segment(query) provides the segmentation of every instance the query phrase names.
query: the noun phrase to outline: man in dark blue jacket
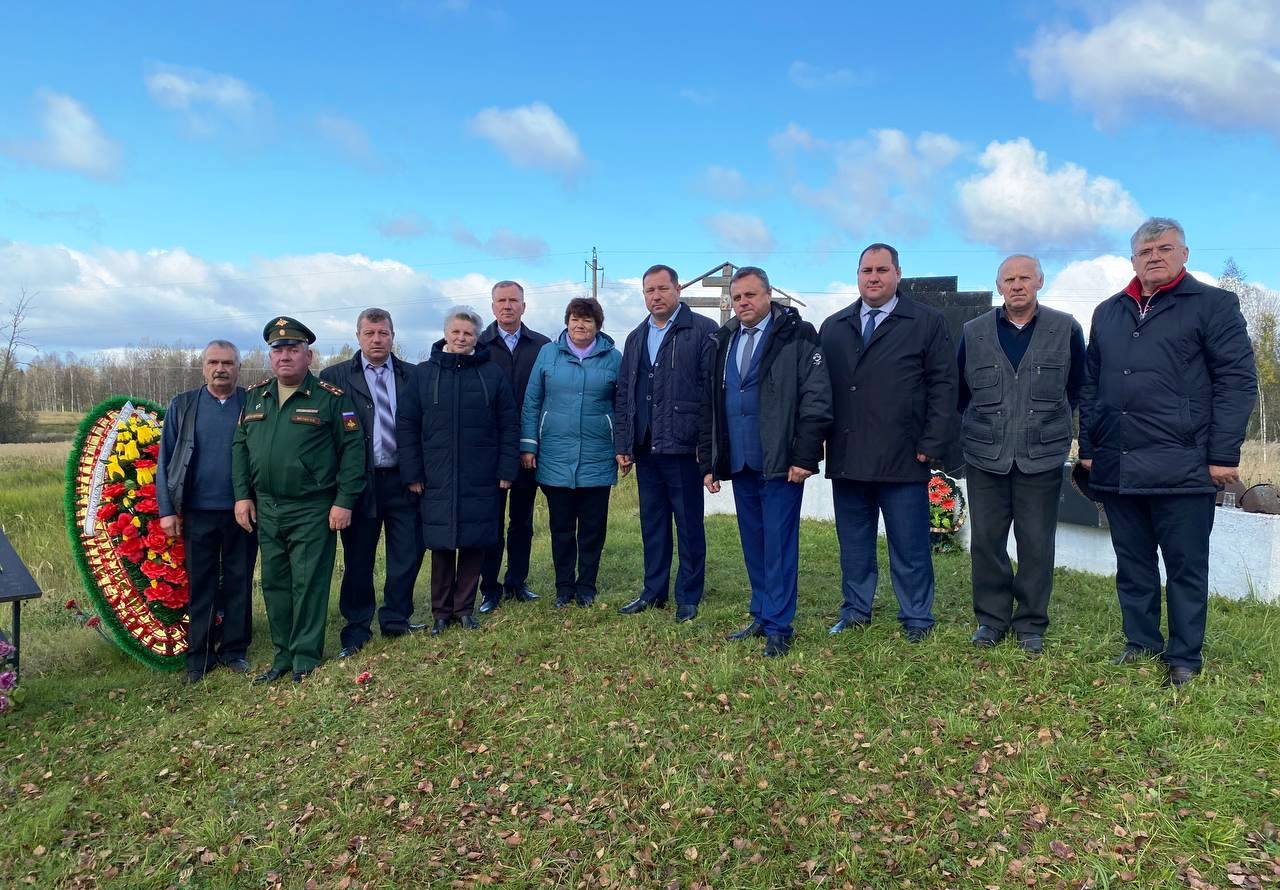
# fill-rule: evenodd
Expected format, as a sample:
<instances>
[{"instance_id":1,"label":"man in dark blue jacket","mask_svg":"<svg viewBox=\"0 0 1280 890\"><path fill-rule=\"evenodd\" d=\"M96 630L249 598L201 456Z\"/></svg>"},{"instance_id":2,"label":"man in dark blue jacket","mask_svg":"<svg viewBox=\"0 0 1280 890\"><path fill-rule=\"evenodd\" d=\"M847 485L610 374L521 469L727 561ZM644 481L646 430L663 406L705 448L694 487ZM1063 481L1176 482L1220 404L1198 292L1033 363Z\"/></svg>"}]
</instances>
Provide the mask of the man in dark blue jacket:
<instances>
[{"instance_id":1,"label":"man in dark blue jacket","mask_svg":"<svg viewBox=\"0 0 1280 890\"><path fill-rule=\"evenodd\" d=\"M413 596L423 552L416 497L411 497L401 476L396 434L399 400L412 384L416 368L394 357L394 323L388 311L371 306L357 317L357 338L360 348L352 359L329 366L319 373L320 379L346 391L351 397L365 442L366 482L349 524L342 532L344 570L340 587L340 610L345 620L338 659L351 657L371 639L375 611L374 562L379 538L385 536L386 563L382 607L378 614L380 630L384 638L400 637L425 625L410 623L414 610Z\"/></svg>"},{"instance_id":2,"label":"man in dark blue jacket","mask_svg":"<svg viewBox=\"0 0 1280 890\"><path fill-rule=\"evenodd\" d=\"M735 317L714 334L716 350L704 390L699 456L706 489L718 493L722 480L731 480L742 547L751 589L750 624L727 637L732 640L765 637L765 657L779 657L789 652L797 603L800 512L804 481L819 469L824 439L832 418L832 390L817 333L795 308L772 303L768 277L761 268L746 266L734 272L730 289Z\"/></svg>"},{"instance_id":3,"label":"man in dark blue jacket","mask_svg":"<svg viewBox=\"0 0 1280 890\"><path fill-rule=\"evenodd\" d=\"M226 340L212 340L202 352L203 387L175 395L166 412L157 464L156 493L160 523L169 537L182 536L190 590L186 683L196 683L219 662L240 674L249 670L246 654L251 641L252 578L257 549L257 537L236 524L231 472L232 442L245 399L245 388L238 386L240 355L236 345Z\"/></svg>"},{"instance_id":4,"label":"man in dark blue jacket","mask_svg":"<svg viewBox=\"0 0 1280 890\"><path fill-rule=\"evenodd\" d=\"M1090 471L1090 486L1102 496L1117 560L1116 582L1127 646L1112 662L1125 665L1145 656L1160 656L1168 668L1168 682L1178 688L1200 672L1207 610L1209 539L1213 523L1216 490L1238 479L1239 453L1258 389L1254 356L1236 294L1198 282L1184 269L1189 255L1182 227L1173 219L1151 217L1130 239L1135 278L1124 290L1101 303L1093 314L1080 409L1079 461ZM1156 549L1163 555L1167 578L1168 644L1160 633L1161 583Z\"/></svg>"},{"instance_id":5,"label":"man in dark blue jacket","mask_svg":"<svg viewBox=\"0 0 1280 890\"><path fill-rule=\"evenodd\" d=\"M623 475L636 466L645 573L643 591L618 611L635 615L651 606L664 608L668 597L673 541L671 527L674 518L679 547L679 567L675 581L676 622L693 620L703 593L706 551L702 476L696 455L700 420L700 400L704 376L714 348L715 321L698 314L681 301L677 274L670 266L654 265L642 275L642 289L649 316L628 335L619 373L615 403L614 439L618 463Z\"/></svg>"}]
</instances>

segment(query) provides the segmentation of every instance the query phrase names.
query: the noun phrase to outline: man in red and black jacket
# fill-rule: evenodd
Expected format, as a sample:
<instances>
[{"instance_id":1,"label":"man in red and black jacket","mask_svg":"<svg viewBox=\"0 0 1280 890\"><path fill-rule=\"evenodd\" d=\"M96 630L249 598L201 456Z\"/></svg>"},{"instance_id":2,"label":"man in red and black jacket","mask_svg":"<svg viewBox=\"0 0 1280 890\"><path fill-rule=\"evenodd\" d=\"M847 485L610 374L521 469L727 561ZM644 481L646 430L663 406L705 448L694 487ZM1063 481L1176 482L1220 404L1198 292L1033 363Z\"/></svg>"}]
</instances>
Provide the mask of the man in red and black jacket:
<instances>
[{"instance_id":1,"label":"man in red and black jacket","mask_svg":"<svg viewBox=\"0 0 1280 890\"><path fill-rule=\"evenodd\" d=\"M1254 356L1236 294L1197 281L1184 269L1189 255L1182 226L1170 218L1150 218L1130 239L1135 278L1126 289L1101 303L1093 314L1080 411L1080 462L1091 471L1090 485L1103 499L1117 560L1117 587L1127 646L1112 662L1125 665L1145 656L1160 656L1169 669L1169 683L1179 687L1200 672L1207 610L1209 541L1217 489L1238 479L1239 454L1258 389ZM1161 582L1156 548L1164 557L1167 578L1168 644L1160 633Z\"/></svg>"}]
</instances>

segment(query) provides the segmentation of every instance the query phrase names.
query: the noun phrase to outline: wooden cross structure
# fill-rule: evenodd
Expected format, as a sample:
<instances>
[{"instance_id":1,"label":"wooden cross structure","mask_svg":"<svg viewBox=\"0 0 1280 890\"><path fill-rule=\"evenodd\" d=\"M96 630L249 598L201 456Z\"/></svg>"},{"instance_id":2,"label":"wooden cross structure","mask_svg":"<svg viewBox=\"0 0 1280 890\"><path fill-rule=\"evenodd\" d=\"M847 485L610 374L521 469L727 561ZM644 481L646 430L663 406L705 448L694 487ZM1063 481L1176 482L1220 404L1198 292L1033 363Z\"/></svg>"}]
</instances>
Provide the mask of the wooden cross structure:
<instances>
[{"instance_id":1,"label":"wooden cross structure","mask_svg":"<svg viewBox=\"0 0 1280 890\"><path fill-rule=\"evenodd\" d=\"M728 320L731 313L730 285L733 273L741 267L727 261L712 268L702 275L681 285L681 299L693 308L718 308L720 312L720 321L723 326ZM777 287L773 286L773 299L787 306L795 304L805 306L803 302ZM701 296L688 295L688 288L699 283L705 287L720 287L720 296L705 295Z\"/></svg>"}]
</instances>

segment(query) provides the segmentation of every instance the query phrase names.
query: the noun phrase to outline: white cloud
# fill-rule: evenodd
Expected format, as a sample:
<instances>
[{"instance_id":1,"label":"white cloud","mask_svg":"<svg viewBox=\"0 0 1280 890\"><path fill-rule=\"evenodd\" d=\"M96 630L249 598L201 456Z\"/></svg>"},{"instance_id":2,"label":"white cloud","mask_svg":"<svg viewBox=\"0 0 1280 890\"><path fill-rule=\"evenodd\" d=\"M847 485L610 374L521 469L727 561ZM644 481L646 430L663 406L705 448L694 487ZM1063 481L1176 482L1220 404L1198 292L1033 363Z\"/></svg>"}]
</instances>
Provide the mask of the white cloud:
<instances>
[{"instance_id":1,"label":"white cloud","mask_svg":"<svg viewBox=\"0 0 1280 890\"><path fill-rule=\"evenodd\" d=\"M265 96L243 81L229 75L170 65L157 65L144 78L145 85L153 100L162 107L180 113L194 136L211 137L226 123L247 131L263 123L269 113L269 103Z\"/></svg>"},{"instance_id":2,"label":"white cloud","mask_svg":"<svg viewBox=\"0 0 1280 890\"><path fill-rule=\"evenodd\" d=\"M962 152L961 143L944 134L925 132L914 138L897 129L871 130L868 138L838 143L833 146L835 170L827 182L817 188L801 183L793 187L794 197L829 217L846 233L857 236L870 229L881 229L908 234L919 234L927 229L936 177ZM804 145L801 136L809 138L807 132L788 127L787 144Z\"/></svg>"},{"instance_id":3,"label":"white cloud","mask_svg":"<svg viewBox=\"0 0 1280 890\"><path fill-rule=\"evenodd\" d=\"M434 228L433 223L416 213L407 213L377 222L374 226L380 234L388 238L410 239L433 232Z\"/></svg>"},{"instance_id":4,"label":"white cloud","mask_svg":"<svg viewBox=\"0 0 1280 890\"><path fill-rule=\"evenodd\" d=\"M858 84L864 79L849 68L822 69L803 61L795 61L789 66L788 77L795 86L808 90L814 90L843 87Z\"/></svg>"},{"instance_id":5,"label":"white cloud","mask_svg":"<svg viewBox=\"0 0 1280 890\"><path fill-rule=\"evenodd\" d=\"M1135 227L1143 215L1131 195L1116 181L1104 176L1092 176L1083 168L1070 162L1050 171L1046 153L1037 150L1026 137L1007 142L991 142L977 161L984 172L975 174L957 185L958 211L968 237L1006 250L1041 251L1097 246L1112 240L1104 232Z\"/></svg>"},{"instance_id":6,"label":"white cloud","mask_svg":"<svg viewBox=\"0 0 1280 890\"><path fill-rule=\"evenodd\" d=\"M542 169L560 174L567 181L571 181L584 169L586 162L576 135L563 120L545 103L536 102L529 105L509 109L489 108L483 109L470 119L468 126L470 132L491 142L517 167Z\"/></svg>"},{"instance_id":7,"label":"white cloud","mask_svg":"<svg viewBox=\"0 0 1280 890\"><path fill-rule=\"evenodd\" d=\"M810 151L826 147L825 143L815 137L806 129L790 121L785 129L771 136L769 140L770 149L777 154L785 156L797 151Z\"/></svg>"},{"instance_id":8,"label":"white cloud","mask_svg":"<svg viewBox=\"0 0 1280 890\"><path fill-rule=\"evenodd\" d=\"M723 201L738 201L744 199L750 190L742 173L736 169L711 164L702 172L696 185L700 192L716 200Z\"/></svg>"},{"instance_id":9,"label":"white cloud","mask_svg":"<svg viewBox=\"0 0 1280 890\"><path fill-rule=\"evenodd\" d=\"M1078 106L1091 111L1102 124L1115 124L1130 116L1158 109L1213 126L1262 128L1280 136L1280 7L1271 0L1138 0L1088 30L1061 28L1043 30L1024 53L1037 95L1046 99L1065 91Z\"/></svg>"},{"instance_id":10,"label":"white cloud","mask_svg":"<svg viewBox=\"0 0 1280 890\"><path fill-rule=\"evenodd\" d=\"M77 100L67 95L41 89L35 94L39 105L38 118L42 136L35 141L0 144L0 152L46 168L72 171L100 179L112 178L118 171L121 157L120 145L105 134L96 118Z\"/></svg>"},{"instance_id":11,"label":"white cloud","mask_svg":"<svg viewBox=\"0 0 1280 890\"><path fill-rule=\"evenodd\" d=\"M351 161L366 167L378 167L378 160L367 132L360 124L349 118L334 114L322 114L315 117L315 130L340 153Z\"/></svg>"},{"instance_id":12,"label":"white cloud","mask_svg":"<svg viewBox=\"0 0 1280 890\"><path fill-rule=\"evenodd\" d=\"M745 213L719 212L704 220L704 224L716 237L718 246L724 249L743 252L754 255L766 255L774 249L775 244L773 236L765 223L756 215Z\"/></svg>"},{"instance_id":13,"label":"white cloud","mask_svg":"<svg viewBox=\"0 0 1280 890\"><path fill-rule=\"evenodd\" d=\"M1089 259L1072 261L1053 276L1038 295L1043 304L1074 315L1088 336L1092 314L1098 304L1122 290L1135 276L1129 257L1108 254ZM1216 277L1201 271L1189 270L1189 274L1206 283L1216 284Z\"/></svg>"},{"instance_id":14,"label":"white cloud","mask_svg":"<svg viewBox=\"0 0 1280 890\"><path fill-rule=\"evenodd\" d=\"M461 245L475 248L500 258L538 261L545 257L550 248L544 240L535 236L520 235L506 227L499 227L487 238L482 238L460 222L455 221L451 226L450 234L454 241Z\"/></svg>"}]
</instances>

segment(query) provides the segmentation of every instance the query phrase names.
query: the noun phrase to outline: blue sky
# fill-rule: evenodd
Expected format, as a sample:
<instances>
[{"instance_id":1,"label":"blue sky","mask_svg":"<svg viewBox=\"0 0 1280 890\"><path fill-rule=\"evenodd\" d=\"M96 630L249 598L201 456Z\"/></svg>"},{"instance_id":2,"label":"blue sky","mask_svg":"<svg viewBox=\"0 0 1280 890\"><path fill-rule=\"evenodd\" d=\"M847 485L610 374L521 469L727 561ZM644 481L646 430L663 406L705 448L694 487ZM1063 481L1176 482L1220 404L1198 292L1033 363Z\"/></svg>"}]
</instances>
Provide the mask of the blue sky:
<instances>
[{"instance_id":1,"label":"blue sky","mask_svg":"<svg viewBox=\"0 0 1280 890\"><path fill-rule=\"evenodd\" d=\"M1230 254L1254 281L1280 285L1280 226L1275 222L1280 114L1280 10L1268 0L1191 0L1037 3L919 3L867 12L861 4L522 4L426 0L388 4L116 4L110 13L67 12L44 4L7 4L0 57L0 304L34 290L27 337L42 351L90 351L150 341L196 343L222 335L252 347L267 318L289 311L315 327L325 349L349 340L355 312L372 303L391 308L410 356L434 340L443 309L458 301L485 307L491 282L516 277L529 287L530 320L550 332L582 283L583 261L597 245L606 271L606 329L620 334L644 314L634 279L651 262L669 262L687 279L724 260L763 265L777 284L802 296L814 321L852 299L857 251L873 239L900 246L905 275L958 275L962 288L990 288L998 260L1014 250L1044 257L1047 302L1083 315L1128 278L1127 237L1146 214L1177 216L1187 228L1194 269L1216 276Z\"/></svg>"}]
</instances>

